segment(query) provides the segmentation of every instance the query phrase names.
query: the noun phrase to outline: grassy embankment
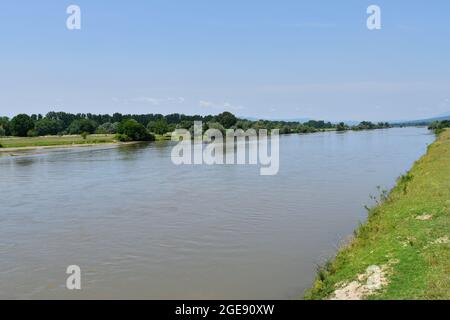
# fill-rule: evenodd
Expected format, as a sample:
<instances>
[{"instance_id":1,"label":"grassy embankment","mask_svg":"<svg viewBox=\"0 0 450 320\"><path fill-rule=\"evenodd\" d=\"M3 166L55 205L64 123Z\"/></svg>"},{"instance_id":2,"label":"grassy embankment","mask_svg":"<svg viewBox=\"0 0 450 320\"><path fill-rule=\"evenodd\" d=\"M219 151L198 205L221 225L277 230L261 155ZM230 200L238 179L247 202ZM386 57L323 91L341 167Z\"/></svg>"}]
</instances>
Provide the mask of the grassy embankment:
<instances>
[{"instance_id":1,"label":"grassy embankment","mask_svg":"<svg viewBox=\"0 0 450 320\"><path fill-rule=\"evenodd\" d=\"M427 154L414 164L412 170L398 180L398 184L389 195L382 196L381 203L369 211L369 218L367 223L359 227L353 240L342 249L334 260L329 262L319 271L314 286L305 294L305 299L450 299L450 129L439 135L436 142L429 146Z\"/></svg>"},{"instance_id":2,"label":"grassy embankment","mask_svg":"<svg viewBox=\"0 0 450 320\"><path fill-rule=\"evenodd\" d=\"M59 136L31 137L8 137L0 138L0 149L12 148L14 149L40 147L70 146L77 145L89 145L111 143L118 143L115 139L115 135L94 134L92 135L88 135L85 140L81 135ZM170 136L157 135L156 138L157 141L164 140L170 140Z\"/></svg>"}]
</instances>

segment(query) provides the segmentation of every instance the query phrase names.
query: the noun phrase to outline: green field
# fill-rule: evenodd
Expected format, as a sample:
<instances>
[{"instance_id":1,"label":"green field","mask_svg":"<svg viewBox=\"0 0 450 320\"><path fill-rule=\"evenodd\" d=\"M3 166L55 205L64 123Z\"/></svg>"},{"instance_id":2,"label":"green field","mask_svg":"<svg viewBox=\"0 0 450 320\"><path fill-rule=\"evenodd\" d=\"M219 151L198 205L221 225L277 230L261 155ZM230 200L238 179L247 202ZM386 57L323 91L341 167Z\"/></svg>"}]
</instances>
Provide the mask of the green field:
<instances>
[{"instance_id":1,"label":"green field","mask_svg":"<svg viewBox=\"0 0 450 320\"><path fill-rule=\"evenodd\" d=\"M411 171L399 179L398 184L390 194L380 195L380 204L369 211L368 222L355 231L355 237L341 249L336 258L320 269L313 287L305 294L306 299L450 299L450 131L447 130L440 135L435 143L430 146L426 155L416 162Z\"/></svg>"},{"instance_id":2,"label":"green field","mask_svg":"<svg viewBox=\"0 0 450 320\"><path fill-rule=\"evenodd\" d=\"M83 139L83 137L79 135L73 135L69 136L56 136L34 137L31 138L27 137L10 137L0 138L0 144L5 148L37 147L52 146L73 145L88 144L111 143L115 142L114 135L90 135Z\"/></svg>"},{"instance_id":3,"label":"green field","mask_svg":"<svg viewBox=\"0 0 450 320\"><path fill-rule=\"evenodd\" d=\"M115 136L116 135L95 134L91 135L88 135L85 140L81 135L59 136L31 137L6 137L0 138L0 148L23 148L44 147L61 146L82 145L86 145L108 143L116 143ZM157 141L164 140L170 140L170 136L166 135L165 136L157 135L156 138Z\"/></svg>"}]
</instances>

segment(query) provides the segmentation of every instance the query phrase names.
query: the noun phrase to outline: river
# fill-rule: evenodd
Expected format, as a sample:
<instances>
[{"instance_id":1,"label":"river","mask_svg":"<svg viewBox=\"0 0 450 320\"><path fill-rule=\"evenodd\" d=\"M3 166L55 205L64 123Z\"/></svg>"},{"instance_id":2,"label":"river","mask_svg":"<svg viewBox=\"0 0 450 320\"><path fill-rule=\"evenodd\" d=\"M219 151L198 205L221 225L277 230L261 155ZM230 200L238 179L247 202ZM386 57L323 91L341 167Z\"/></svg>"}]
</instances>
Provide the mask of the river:
<instances>
[{"instance_id":1,"label":"river","mask_svg":"<svg viewBox=\"0 0 450 320\"><path fill-rule=\"evenodd\" d=\"M397 128L384 130L338 133L333 132L280 137L280 164L278 176L261 176L257 166L175 166L170 159L172 143L168 142L123 146L103 146L71 149L41 150L36 154L0 157L0 299L107 299L111 298L150 299L287 299L301 296L314 280L316 267L334 254L339 246L349 238L359 222L364 222L367 216L364 205L371 205L370 195L377 195L379 190L394 187L397 177L406 172L422 154L435 137L424 128ZM77 264L81 268L82 291L66 290L66 267Z\"/></svg>"}]
</instances>

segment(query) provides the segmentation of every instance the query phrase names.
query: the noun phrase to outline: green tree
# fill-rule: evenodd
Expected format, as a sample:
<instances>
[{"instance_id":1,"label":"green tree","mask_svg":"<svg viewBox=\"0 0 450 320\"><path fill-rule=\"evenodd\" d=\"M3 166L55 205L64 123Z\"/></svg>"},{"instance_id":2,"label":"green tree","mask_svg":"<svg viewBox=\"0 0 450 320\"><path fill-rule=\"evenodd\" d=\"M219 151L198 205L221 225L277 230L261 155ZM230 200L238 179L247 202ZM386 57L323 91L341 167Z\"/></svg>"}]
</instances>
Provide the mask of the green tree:
<instances>
[{"instance_id":1,"label":"green tree","mask_svg":"<svg viewBox=\"0 0 450 320\"><path fill-rule=\"evenodd\" d=\"M344 131L348 130L348 129L347 125L343 122L341 122L336 126L336 130L341 132Z\"/></svg>"},{"instance_id":2,"label":"green tree","mask_svg":"<svg viewBox=\"0 0 450 320\"><path fill-rule=\"evenodd\" d=\"M117 139L121 141L154 141L155 138L144 126L133 119L129 119L121 122L117 129L118 134L117 135Z\"/></svg>"},{"instance_id":3,"label":"green tree","mask_svg":"<svg viewBox=\"0 0 450 320\"><path fill-rule=\"evenodd\" d=\"M39 136L52 135L57 135L62 129L63 125L61 121L45 118L42 119L37 121L35 125L35 129L36 133Z\"/></svg>"},{"instance_id":4,"label":"green tree","mask_svg":"<svg viewBox=\"0 0 450 320\"><path fill-rule=\"evenodd\" d=\"M375 126L372 122L368 121L363 121L357 126L363 130L370 130L375 128Z\"/></svg>"},{"instance_id":5,"label":"green tree","mask_svg":"<svg viewBox=\"0 0 450 320\"><path fill-rule=\"evenodd\" d=\"M6 131L3 127L3 126L0 125L0 137L6 136Z\"/></svg>"},{"instance_id":6,"label":"green tree","mask_svg":"<svg viewBox=\"0 0 450 320\"><path fill-rule=\"evenodd\" d=\"M68 129L69 134L80 134L84 132L89 133L87 134L92 134L95 132L97 125L94 121L87 119L77 119L79 120L74 120L70 125Z\"/></svg>"},{"instance_id":7,"label":"green tree","mask_svg":"<svg viewBox=\"0 0 450 320\"><path fill-rule=\"evenodd\" d=\"M248 130L251 126L251 122L246 120L241 120L237 121L235 125L236 129L241 129L245 131Z\"/></svg>"},{"instance_id":8,"label":"green tree","mask_svg":"<svg viewBox=\"0 0 450 320\"><path fill-rule=\"evenodd\" d=\"M260 121L253 122L252 127L254 129L258 131L259 130L264 129L268 129L267 124L262 120L258 120Z\"/></svg>"},{"instance_id":9,"label":"green tree","mask_svg":"<svg viewBox=\"0 0 450 320\"><path fill-rule=\"evenodd\" d=\"M156 134L163 135L169 132L169 126L166 119L165 118L161 118L156 121L150 121L147 126L147 129L151 132Z\"/></svg>"},{"instance_id":10,"label":"green tree","mask_svg":"<svg viewBox=\"0 0 450 320\"><path fill-rule=\"evenodd\" d=\"M108 122L99 126L96 131L97 134L113 134L117 133L117 128L119 124L120 123L112 123Z\"/></svg>"},{"instance_id":11,"label":"green tree","mask_svg":"<svg viewBox=\"0 0 450 320\"><path fill-rule=\"evenodd\" d=\"M4 130L4 136L8 136L11 135L10 130L10 122L8 117L0 117L0 125Z\"/></svg>"},{"instance_id":12,"label":"green tree","mask_svg":"<svg viewBox=\"0 0 450 320\"><path fill-rule=\"evenodd\" d=\"M205 131L209 129L216 129L220 131L224 135L226 134L226 130L223 125L217 122L208 122L204 128L203 127L204 131Z\"/></svg>"},{"instance_id":13,"label":"green tree","mask_svg":"<svg viewBox=\"0 0 450 320\"><path fill-rule=\"evenodd\" d=\"M230 128L235 125L238 120L236 117L236 116L229 112L223 112L215 117L217 122L221 124L223 127L227 129Z\"/></svg>"},{"instance_id":14,"label":"green tree","mask_svg":"<svg viewBox=\"0 0 450 320\"><path fill-rule=\"evenodd\" d=\"M176 125L176 129L184 129L189 130L193 125L193 121L184 120L182 121Z\"/></svg>"},{"instance_id":15,"label":"green tree","mask_svg":"<svg viewBox=\"0 0 450 320\"><path fill-rule=\"evenodd\" d=\"M297 126L296 127L295 129L297 133L305 134L308 133L313 133L318 131L318 129L308 126L301 124Z\"/></svg>"},{"instance_id":16,"label":"green tree","mask_svg":"<svg viewBox=\"0 0 450 320\"><path fill-rule=\"evenodd\" d=\"M12 135L16 136L25 137L27 136L28 132L34 128L34 122L31 118L31 117L25 114L20 114L11 119L10 128Z\"/></svg>"},{"instance_id":17,"label":"green tree","mask_svg":"<svg viewBox=\"0 0 450 320\"><path fill-rule=\"evenodd\" d=\"M291 128L289 126L285 125L283 126L282 126L279 132L281 134L287 134L291 133Z\"/></svg>"}]
</instances>

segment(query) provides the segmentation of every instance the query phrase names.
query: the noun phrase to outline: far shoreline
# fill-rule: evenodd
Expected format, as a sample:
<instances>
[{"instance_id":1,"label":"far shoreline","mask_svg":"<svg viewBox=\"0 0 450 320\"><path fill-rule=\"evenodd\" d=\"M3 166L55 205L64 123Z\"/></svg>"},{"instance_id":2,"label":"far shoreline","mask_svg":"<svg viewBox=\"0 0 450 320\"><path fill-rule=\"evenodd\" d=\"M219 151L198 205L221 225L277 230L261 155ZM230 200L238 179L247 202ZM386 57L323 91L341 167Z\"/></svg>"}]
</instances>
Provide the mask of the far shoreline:
<instances>
[{"instance_id":1,"label":"far shoreline","mask_svg":"<svg viewBox=\"0 0 450 320\"><path fill-rule=\"evenodd\" d=\"M128 145L140 143L141 142L106 142L104 143L97 143L75 144L56 145L40 146L30 146L24 147L4 148L0 148L0 153L16 152L27 151L41 150L52 149L66 149L86 147L103 146L109 146Z\"/></svg>"},{"instance_id":2,"label":"far shoreline","mask_svg":"<svg viewBox=\"0 0 450 320\"><path fill-rule=\"evenodd\" d=\"M141 141L134 141L122 142L115 139L113 135L92 135L85 140L81 136L75 135L69 135L67 136L45 136L32 138L28 137L21 138L17 137L10 137L0 138L0 145L4 140L9 140L10 147L0 147L0 156L4 155L17 156L11 153L30 151L51 150L103 146L122 146L144 143ZM166 137L157 135L155 141L162 141L167 140Z\"/></svg>"},{"instance_id":3,"label":"far shoreline","mask_svg":"<svg viewBox=\"0 0 450 320\"><path fill-rule=\"evenodd\" d=\"M0 138L0 144L4 138L5 139L17 140L21 141L25 140L29 141L29 145L17 147L0 147L0 156L9 153L30 151L66 149L101 146L120 146L133 145L142 143L146 143L146 141L134 141L122 142L115 139L113 135L98 135L94 134L89 136L93 139L88 138L85 143L78 143L82 140L80 135L51 136L29 137L6 137ZM373 131L371 130L363 130L353 131L355 130L338 131L334 129L325 129L320 131L304 133L298 133L280 134L280 136L303 135L307 135L321 133L329 133L333 132L340 134L350 132ZM168 141L171 139L166 135L155 135L155 142ZM36 145L32 145L33 139L41 139L48 140L48 144ZM66 142L52 144L51 139L59 139L57 138L68 139L73 139ZM10 156L18 156L14 154L10 154ZM378 128L373 130L379 130Z\"/></svg>"}]
</instances>

